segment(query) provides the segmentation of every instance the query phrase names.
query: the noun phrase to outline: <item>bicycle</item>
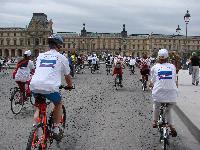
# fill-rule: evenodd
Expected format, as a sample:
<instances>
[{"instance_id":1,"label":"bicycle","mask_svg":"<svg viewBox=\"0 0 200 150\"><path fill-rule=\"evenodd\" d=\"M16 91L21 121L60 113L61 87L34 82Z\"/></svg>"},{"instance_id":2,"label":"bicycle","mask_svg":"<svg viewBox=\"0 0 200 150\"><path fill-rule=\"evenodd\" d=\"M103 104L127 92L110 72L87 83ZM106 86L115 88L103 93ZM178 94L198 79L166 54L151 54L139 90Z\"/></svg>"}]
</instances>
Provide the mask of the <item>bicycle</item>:
<instances>
[{"instance_id":1,"label":"bicycle","mask_svg":"<svg viewBox=\"0 0 200 150\"><path fill-rule=\"evenodd\" d=\"M114 85L117 91L119 86L120 87L122 88L122 85L120 80L121 80L119 76L119 74L117 74L115 79L114 80Z\"/></svg>"},{"instance_id":2,"label":"bicycle","mask_svg":"<svg viewBox=\"0 0 200 150\"><path fill-rule=\"evenodd\" d=\"M38 120L38 124L36 126L35 125L31 131L29 136L27 145L26 150L31 150L35 149L44 150L50 147L50 146L53 142L54 138L53 133L53 111L51 112L47 122L47 105L48 105L51 103L45 100L47 99L41 94L39 94L37 95L38 103L37 105L34 105L39 108L39 116L37 120ZM60 122L62 126L63 130L65 128L66 120L66 110L64 105L62 105L62 116ZM69 88L64 86L60 86L60 89L70 90L71 89L75 89L75 87ZM57 143L58 143L61 141L56 139ZM63 132L61 136L62 138L63 136Z\"/></svg>"},{"instance_id":3,"label":"bicycle","mask_svg":"<svg viewBox=\"0 0 200 150\"><path fill-rule=\"evenodd\" d=\"M135 69L134 65L130 65L130 70L133 75L135 71L133 70Z\"/></svg>"},{"instance_id":4,"label":"bicycle","mask_svg":"<svg viewBox=\"0 0 200 150\"><path fill-rule=\"evenodd\" d=\"M142 90L145 91L146 91L147 87L148 75L147 73L146 75L142 75Z\"/></svg>"},{"instance_id":5,"label":"bicycle","mask_svg":"<svg viewBox=\"0 0 200 150\"><path fill-rule=\"evenodd\" d=\"M106 64L106 69L107 75L110 74L112 65Z\"/></svg>"},{"instance_id":6,"label":"bicycle","mask_svg":"<svg viewBox=\"0 0 200 150\"><path fill-rule=\"evenodd\" d=\"M26 82L26 86L27 85L24 93L21 92L19 87L15 87L10 89L11 96L10 98L11 106L11 110L13 114L19 114L24 106L24 105L26 101L30 101L33 106L34 104L34 102L30 93L29 94L27 90L28 88L28 82ZM23 96L23 94L26 98L24 100Z\"/></svg>"},{"instance_id":7,"label":"bicycle","mask_svg":"<svg viewBox=\"0 0 200 150\"><path fill-rule=\"evenodd\" d=\"M167 103L161 103L159 117L157 123L158 130L160 134L160 140L158 140L162 143L163 143L164 150L166 150L169 145L169 141L170 131L168 123L166 119L166 110L169 104Z\"/></svg>"}]
</instances>

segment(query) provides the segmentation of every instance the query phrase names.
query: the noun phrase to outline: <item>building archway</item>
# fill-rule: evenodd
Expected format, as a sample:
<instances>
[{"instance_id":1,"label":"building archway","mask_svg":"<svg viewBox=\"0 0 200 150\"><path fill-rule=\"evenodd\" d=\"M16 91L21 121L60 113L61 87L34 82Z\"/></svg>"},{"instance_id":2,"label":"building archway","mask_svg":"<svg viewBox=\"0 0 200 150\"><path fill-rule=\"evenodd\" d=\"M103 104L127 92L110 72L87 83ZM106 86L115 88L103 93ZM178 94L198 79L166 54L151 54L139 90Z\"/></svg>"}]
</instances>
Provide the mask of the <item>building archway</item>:
<instances>
[{"instance_id":1,"label":"building archway","mask_svg":"<svg viewBox=\"0 0 200 150\"><path fill-rule=\"evenodd\" d=\"M11 49L11 57L15 57L15 49Z\"/></svg>"},{"instance_id":2,"label":"building archway","mask_svg":"<svg viewBox=\"0 0 200 150\"><path fill-rule=\"evenodd\" d=\"M21 57L22 55L22 51L23 50L19 49L17 51L17 56Z\"/></svg>"},{"instance_id":3,"label":"building archway","mask_svg":"<svg viewBox=\"0 0 200 150\"><path fill-rule=\"evenodd\" d=\"M4 50L4 55L5 57L9 57L9 50L7 49Z\"/></svg>"}]
</instances>

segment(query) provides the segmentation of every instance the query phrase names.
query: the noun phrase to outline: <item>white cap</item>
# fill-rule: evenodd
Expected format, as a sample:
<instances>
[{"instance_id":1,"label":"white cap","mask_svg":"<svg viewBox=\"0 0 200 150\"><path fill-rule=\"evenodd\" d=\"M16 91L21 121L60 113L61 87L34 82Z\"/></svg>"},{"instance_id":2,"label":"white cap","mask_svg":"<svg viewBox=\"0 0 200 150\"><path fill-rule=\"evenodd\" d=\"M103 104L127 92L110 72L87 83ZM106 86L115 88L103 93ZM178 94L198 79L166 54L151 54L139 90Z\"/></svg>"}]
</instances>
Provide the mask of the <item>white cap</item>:
<instances>
[{"instance_id":1,"label":"white cap","mask_svg":"<svg viewBox=\"0 0 200 150\"><path fill-rule=\"evenodd\" d=\"M24 54L28 55L26 56L31 56L31 51L29 50L25 51Z\"/></svg>"},{"instance_id":2,"label":"white cap","mask_svg":"<svg viewBox=\"0 0 200 150\"><path fill-rule=\"evenodd\" d=\"M160 49L158 52L158 57L161 57L168 58L168 50L164 49Z\"/></svg>"}]
</instances>

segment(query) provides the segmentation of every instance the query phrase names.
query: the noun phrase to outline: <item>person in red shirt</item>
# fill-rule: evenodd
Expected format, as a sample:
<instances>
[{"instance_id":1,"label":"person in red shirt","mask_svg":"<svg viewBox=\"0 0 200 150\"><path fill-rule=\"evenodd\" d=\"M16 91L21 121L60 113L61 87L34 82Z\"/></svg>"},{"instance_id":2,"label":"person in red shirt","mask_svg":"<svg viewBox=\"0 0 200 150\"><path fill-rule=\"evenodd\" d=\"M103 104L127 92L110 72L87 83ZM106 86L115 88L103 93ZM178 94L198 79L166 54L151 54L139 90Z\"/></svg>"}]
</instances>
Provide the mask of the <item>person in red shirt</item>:
<instances>
[{"instance_id":1,"label":"person in red shirt","mask_svg":"<svg viewBox=\"0 0 200 150\"><path fill-rule=\"evenodd\" d=\"M123 80L122 76L123 72L122 69L124 65L123 61L123 57L121 57L119 56L115 64L114 65L113 74L114 78L118 77L116 76L119 75L119 83L120 87L123 87L122 82L122 78Z\"/></svg>"}]
</instances>

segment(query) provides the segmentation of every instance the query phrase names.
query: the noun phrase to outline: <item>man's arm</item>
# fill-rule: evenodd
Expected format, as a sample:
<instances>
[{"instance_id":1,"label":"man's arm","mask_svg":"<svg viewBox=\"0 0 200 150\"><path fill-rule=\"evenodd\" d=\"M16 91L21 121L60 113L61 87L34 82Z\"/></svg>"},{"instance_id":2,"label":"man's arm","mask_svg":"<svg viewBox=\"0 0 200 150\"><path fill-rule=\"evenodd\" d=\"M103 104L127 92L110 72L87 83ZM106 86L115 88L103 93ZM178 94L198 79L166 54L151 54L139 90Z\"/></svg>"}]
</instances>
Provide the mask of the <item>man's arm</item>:
<instances>
[{"instance_id":1,"label":"man's arm","mask_svg":"<svg viewBox=\"0 0 200 150\"><path fill-rule=\"evenodd\" d=\"M72 87L72 79L70 73L69 75L65 75L65 80L67 84L68 87Z\"/></svg>"}]
</instances>

